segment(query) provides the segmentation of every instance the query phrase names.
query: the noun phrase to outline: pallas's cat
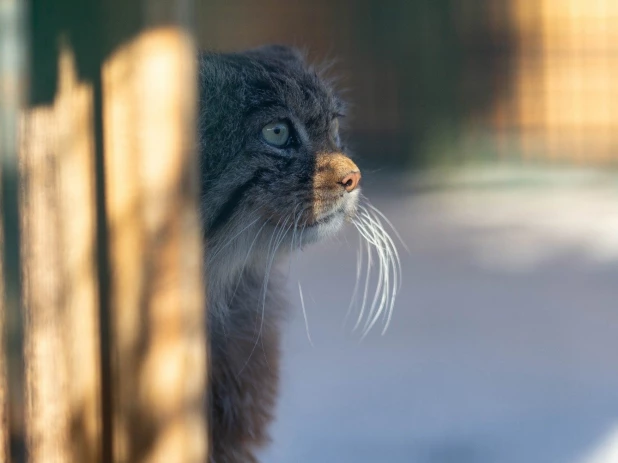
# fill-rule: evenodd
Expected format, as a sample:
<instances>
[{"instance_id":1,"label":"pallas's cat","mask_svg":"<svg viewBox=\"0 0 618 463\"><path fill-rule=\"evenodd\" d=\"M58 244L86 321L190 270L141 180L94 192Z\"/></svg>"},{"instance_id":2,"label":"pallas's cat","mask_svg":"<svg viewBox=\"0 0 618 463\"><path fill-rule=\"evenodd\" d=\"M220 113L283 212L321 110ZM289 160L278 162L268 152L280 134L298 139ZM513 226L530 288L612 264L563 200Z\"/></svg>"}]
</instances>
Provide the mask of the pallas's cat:
<instances>
[{"instance_id":1,"label":"pallas's cat","mask_svg":"<svg viewBox=\"0 0 618 463\"><path fill-rule=\"evenodd\" d=\"M356 164L349 158L339 133L339 121L345 114L345 106L333 89L304 59L298 51L284 46L268 46L244 52L226 54L204 53L199 58L199 81L200 89L198 133L201 187L201 212L206 243L206 276L210 353L208 408L211 432L211 463L257 462L254 452L268 440L267 426L272 418L277 393L281 320L286 308L281 281L275 268L278 261L292 252L336 233L347 221L355 225L363 239L361 249L379 268L375 291L362 293L363 302L357 325L366 333L379 319L389 323L400 272L398 257L393 242L382 226L382 221L389 222L359 194L361 174Z\"/></svg>"}]
</instances>

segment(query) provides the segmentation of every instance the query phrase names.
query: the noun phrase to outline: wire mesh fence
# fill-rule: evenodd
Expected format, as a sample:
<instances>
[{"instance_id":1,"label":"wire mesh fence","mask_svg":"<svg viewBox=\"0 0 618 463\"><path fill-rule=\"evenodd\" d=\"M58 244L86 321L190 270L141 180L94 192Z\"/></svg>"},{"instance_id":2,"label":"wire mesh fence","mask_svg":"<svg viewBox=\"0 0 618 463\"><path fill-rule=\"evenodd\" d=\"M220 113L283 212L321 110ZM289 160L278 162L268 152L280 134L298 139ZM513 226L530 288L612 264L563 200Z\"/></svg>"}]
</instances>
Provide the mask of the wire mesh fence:
<instances>
[{"instance_id":1,"label":"wire mesh fence","mask_svg":"<svg viewBox=\"0 0 618 463\"><path fill-rule=\"evenodd\" d=\"M422 0L386 3L375 0L323 0L311 3L270 0L261 3L213 1L198 3L197 41L201 47L219 50L238 50L268 42L283 42L307 49L310 59L317 63L334 61L330 72L354 108L347 122L350 144L366 163L409 167L466 161L507 159L590 165L615 165L618 154L616 134L618 121L616 23L618 16L616 2L609 0L512 0L461 2L454 0Z\"/></svg>"}]
</instances>

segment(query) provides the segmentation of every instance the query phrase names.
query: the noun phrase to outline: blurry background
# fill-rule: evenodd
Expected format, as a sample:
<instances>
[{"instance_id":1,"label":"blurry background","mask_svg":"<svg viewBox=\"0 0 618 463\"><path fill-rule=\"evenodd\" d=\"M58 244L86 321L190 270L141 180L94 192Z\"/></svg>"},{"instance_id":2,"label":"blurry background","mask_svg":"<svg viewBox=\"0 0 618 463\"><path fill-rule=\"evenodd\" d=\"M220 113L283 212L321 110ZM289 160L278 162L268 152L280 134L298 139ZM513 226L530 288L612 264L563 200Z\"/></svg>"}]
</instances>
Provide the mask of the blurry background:
<instances>
[{"instance_id":1,"label":"blurry background","mask_svg":"<svg viewBox=\"0 0 618 463\"><path fill-rule=\"evenodd\" d=\"M266 0L261 2L212 0L198 3L197 34L201 48L226 51L239 50L266 43L287 43L307 50L313 62L335 60L332 74L339 77L339 85L354 106L349 123L352 142L358 154L384 167L390 164L411 166L468 160L498 159L572 162L580 164L608 165L617 163L618 125L618 27L618 3L608 0L480 0L472 2L449 0L380 1L360 0L320 0L312 2Z\"/></svg>"},{"instance_id":2,"label":"blurry background","mask_svg":"<svg viewBox=\"0 0 618 463\"><path fill-rule=\"evenodd\" d=\"M200 47L220 51L240 50L266 43L286 43L306 49L312 62L335 60L332 70L351 105L347 137L363 171L364 191L395 224L411 252L401 250L405 277L391 328L382 338L377 330L363 341L343 322L354 285L356 236L353 230L332 242L317 246L294 261L288 282L296 310L286 334L281 400L271 448L264 453L265 462L572 463L618 463L618 211L616 166L618 159L618 2L611 0L413 0L219 1L198 2L197 32ZM296 283L301 281L313 347L308 339Z\"/></svg>"}]
</instances>

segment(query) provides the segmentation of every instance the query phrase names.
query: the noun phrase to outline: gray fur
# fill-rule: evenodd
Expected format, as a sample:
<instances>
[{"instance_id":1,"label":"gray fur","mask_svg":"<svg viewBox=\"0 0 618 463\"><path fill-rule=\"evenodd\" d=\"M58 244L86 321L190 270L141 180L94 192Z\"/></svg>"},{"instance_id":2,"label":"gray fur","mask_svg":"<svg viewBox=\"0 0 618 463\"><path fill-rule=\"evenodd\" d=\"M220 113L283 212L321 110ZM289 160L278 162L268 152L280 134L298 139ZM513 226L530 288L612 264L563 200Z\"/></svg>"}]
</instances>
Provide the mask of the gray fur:
<instances>
[{"instance_id":1,"label":"gray fur","mask_svg":"<svg viewBox=\"0 0 618 463\"><path fill-rule=\"evenodd\" d=\"M271 419L277 392L280 324L285 311L285 302L275 267L278 260L288 252L336 231L345 219L338 216L328 224L308 227L308 216L313 200L312 191L316 152L344 152L339 138L328 137L331 121L344 113L344 107L333 91L305 61L299 52L288 47L270 46L242 53L226 54L205 53L200 56L199 149L202 196L201 209L207 246L206 257L209 324L211 355L209 402L213 463L254 462L254 449L269 441L266 429ZM260 137L262 126L277 120L287 120L293 125L295 141L293 146L281 150L269 145ZM346 207L353 207L357 200L358 191L348 197Z\"/></svg>"}]
</instances>

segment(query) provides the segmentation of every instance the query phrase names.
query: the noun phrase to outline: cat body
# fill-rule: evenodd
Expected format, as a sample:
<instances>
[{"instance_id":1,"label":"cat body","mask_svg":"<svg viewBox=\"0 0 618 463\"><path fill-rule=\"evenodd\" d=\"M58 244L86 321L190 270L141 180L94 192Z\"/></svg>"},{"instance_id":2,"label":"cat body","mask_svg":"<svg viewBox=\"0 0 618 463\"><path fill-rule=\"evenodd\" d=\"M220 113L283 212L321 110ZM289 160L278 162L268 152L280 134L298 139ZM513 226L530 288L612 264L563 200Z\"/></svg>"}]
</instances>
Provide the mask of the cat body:
<instances>
[{"instance_id":1,"label":"cat body","mask_svg":"<svg viewBox=\"0 0 618 463\"><path fill-rule=\"evenodd\" d=\"M277 393L281 325L287 306L281 289L283 285L275 267L277 262L287 254L335 233L357 214L360 173L356 165L347 157L338 132L338 121L346 109L331 87L308 65L298 51L282 46L268 46L242 53L199 55L200 91L198 135L201 185L201 212L206 242L207 301L210 344L209 415L212 441L210 463L232 463L257 462L254 451L268 441L267 426L272 419Z\"/></svg>"}]
</instances>

